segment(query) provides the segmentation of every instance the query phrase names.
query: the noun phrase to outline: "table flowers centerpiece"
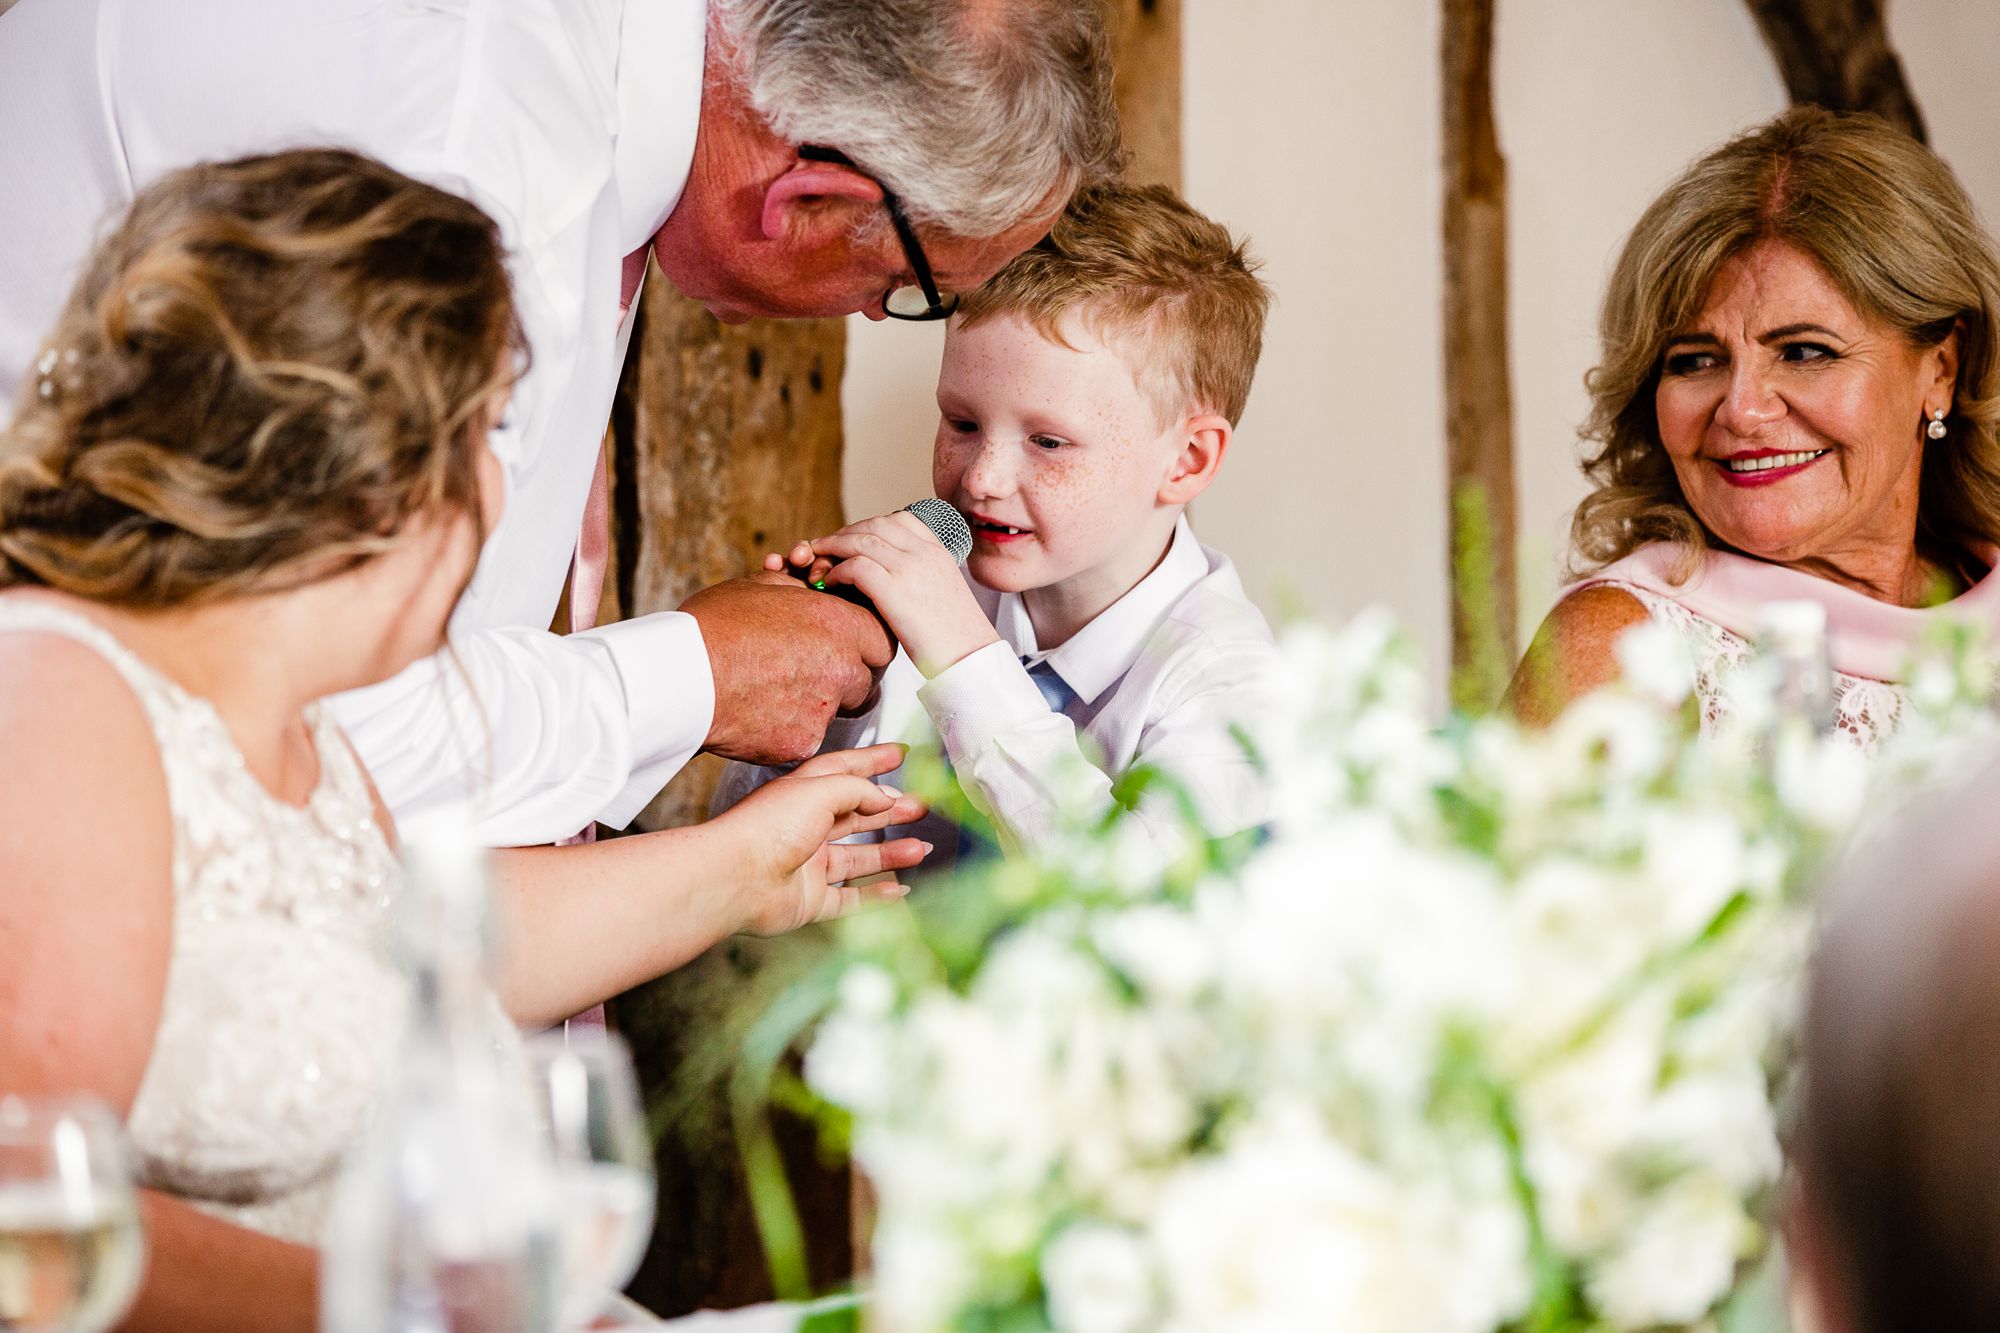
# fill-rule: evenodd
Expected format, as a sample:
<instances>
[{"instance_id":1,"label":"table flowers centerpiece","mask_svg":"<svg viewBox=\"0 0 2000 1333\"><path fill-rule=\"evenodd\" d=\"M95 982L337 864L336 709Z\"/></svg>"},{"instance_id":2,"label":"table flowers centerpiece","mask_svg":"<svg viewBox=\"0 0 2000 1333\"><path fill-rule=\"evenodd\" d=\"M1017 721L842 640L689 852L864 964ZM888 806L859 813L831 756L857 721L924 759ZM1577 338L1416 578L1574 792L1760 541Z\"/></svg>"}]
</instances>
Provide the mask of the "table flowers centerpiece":
<instances>
[{"instance_id":1,"label":"table flowers centerpiece","mask_svg":"<svg viewBox=\"0 0 2000 1333\"><path fill-rule=\"evenodd\" d=\"M1993 737L1990 661L1967 637L1944 644L1916 678L1912 716L1888 750L1866 759L1836 738L1800 737L1773 714L1773 690L1746 671L1727 732L1697 742L1691 667L1672 635L1643 626L1620 645L1624 677L1537 732L1498 716L1433 726L1419 657L1386 618L1365 614L1338 632L1303 624L1286 632L1276 696L1243 733L1272 776L1275 817L1258 835L1213 842L1190 819L1183 843L1163 850L1121 817L1080 825L1056 855L997 864L845 926L836 958L774 1010L750 1058L764 1070L807 1015L827 1010L790 1102L819 1098L878 1194L870 1320L893 1333L965 1330L1115 1333L1338 1329L1369 1333L1466 1333L1711 1328L1770 1239L1768 1206L1778 1182L1786 1046L1812 932L1801 883L1858 825L1883 816L1922 778ZM1126 802L1174 798L1143 772L1120 784ZM753 1182L767 1218L784 1211L753 1150Z\"/></svg>"}]
</instances>

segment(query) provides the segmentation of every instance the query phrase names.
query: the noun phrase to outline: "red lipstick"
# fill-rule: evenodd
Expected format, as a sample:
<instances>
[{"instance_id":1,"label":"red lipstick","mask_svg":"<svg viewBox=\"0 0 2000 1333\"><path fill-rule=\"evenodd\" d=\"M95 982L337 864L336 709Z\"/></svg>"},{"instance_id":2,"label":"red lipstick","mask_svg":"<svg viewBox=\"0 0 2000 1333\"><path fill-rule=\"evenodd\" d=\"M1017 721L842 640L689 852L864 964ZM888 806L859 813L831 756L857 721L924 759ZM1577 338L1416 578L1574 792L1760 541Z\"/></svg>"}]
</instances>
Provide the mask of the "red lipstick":
<instances>
[{"instance_id":1,"label":"red lipstick","mask_svg":"<svg viewBox=\"0 0 2000 1333\"><path fill-rule=\"evenodd\" d=\"M1725 481L1734 486L1746 488L1769 485L1795 475L1825 458L1830 450L1781 450L1768 448L1742 451L1714 461L1717 470ZM1730 463L1775 458L1798 458L1793 462L1746 471L1732 470Z\"/></svg>"}]
</instances>

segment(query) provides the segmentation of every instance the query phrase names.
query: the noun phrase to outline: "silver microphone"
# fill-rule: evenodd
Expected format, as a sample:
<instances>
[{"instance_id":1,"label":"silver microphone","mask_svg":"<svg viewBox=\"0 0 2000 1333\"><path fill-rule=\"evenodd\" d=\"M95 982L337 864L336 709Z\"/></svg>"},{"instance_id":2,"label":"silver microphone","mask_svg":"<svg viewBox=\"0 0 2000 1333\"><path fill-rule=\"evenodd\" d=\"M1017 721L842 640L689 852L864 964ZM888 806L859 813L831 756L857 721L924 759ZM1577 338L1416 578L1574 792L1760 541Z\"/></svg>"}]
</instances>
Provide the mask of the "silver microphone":
<instances>
[{"instance_id":1,"label":"silver microphone","mask_svg":"<svg viewBox=\"0 0 2000 1333\"><path fill-rule=\"evenodd\" d=\"M973 546L973 537L968 523L955 506L939 498L927 497L905 506L904 511L912 514L925 526L952 555L957 564L963 565L968 558Z\"/></svg>"},{"instance_id":2,"label":"silver microphone","mask_svg":"<svg viewBox=\"0 0 2000 1333\"><path fill-rule=\"evenodd\" d=\"M973 547L973 538L969 525L961 513L947 501L933 497L927 497L905 506L903 512L911 513L929 530L952 556L956 564L963 567ZM834 594L864 606L872 605L864 595L850 586L813 582L811 587Z\"/></svg>"}]
</instances>

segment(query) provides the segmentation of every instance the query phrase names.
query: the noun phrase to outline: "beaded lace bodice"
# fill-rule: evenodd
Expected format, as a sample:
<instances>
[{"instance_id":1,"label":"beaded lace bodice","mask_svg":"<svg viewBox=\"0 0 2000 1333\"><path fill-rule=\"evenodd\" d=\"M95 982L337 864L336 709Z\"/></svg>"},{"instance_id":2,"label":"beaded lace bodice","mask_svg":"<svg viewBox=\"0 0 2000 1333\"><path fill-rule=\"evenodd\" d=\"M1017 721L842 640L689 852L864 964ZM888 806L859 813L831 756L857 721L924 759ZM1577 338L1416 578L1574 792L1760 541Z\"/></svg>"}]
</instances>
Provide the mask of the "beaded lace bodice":
<instances>
[{"instance_id":1,"label":"beaded lace bodice","mask_svg":"<svg viewBox=\"0 0 2000 1333\"><path fill-rule=\"evenodd\" d=\"M1727 715L1728 706L1724 683L1728 675L1751 660L1752 648L1745 638L1695 613L1677 601L1631 584L1610 580L1605 581L1639 600L1653 620L1672 628L1688 645L1695 670L1695 692L1702 708L1701 731L1711 733ZM1835 723L1838 731L1865 751L1872 751L1899 728L1907 701L1905 687L1895 684L1834 672Z\"/></svg>"},{"instance_id":2,"label":"beaded lace bodice","mask_svg":"<svg viewBox=\"0 0 2000 1333\"><path fill-rule=\"evenodd\" d=\"M173 938L159 1029L127 1123L144 1183L250 1227L297 1241L316 1243L327 1193L342 1152L359 1135L393 1054L406 1000L406 983L382 950L381 932L398 871L359 764L331 718L316 708L307 713L321 769L318 785L304 806L285 805L258 783L215 708L149 666L97 624L49 603L0 597L0 630L60 633L95 649L120 672L144 708L160 750L173 825Z\"/></svg>"}]
</instances>

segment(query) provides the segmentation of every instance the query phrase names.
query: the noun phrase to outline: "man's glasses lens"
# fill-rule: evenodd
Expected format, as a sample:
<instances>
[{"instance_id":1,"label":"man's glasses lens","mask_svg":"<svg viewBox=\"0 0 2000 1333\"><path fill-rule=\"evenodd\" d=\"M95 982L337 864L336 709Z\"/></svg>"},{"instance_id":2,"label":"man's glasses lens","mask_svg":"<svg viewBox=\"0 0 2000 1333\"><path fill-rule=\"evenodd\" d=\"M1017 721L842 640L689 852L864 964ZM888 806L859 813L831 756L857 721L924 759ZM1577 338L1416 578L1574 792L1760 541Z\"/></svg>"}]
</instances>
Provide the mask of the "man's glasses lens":
<instances>
[{"instance_id":1,"label":"man's glasses lens","mask_svg":"<svg viewBox=\"0 0 2000 1333\"><path fill-rule=\"evenodd\" d=\"M894 288L883 297L885 313L894 318L909 320L934 320L946 318L955 311L958 301L956 295L938 292L927 256L895 193L877 180L884 206L889 215L905 257L915 278L915 283ZM853 160L838 150L823 145L801 144L797 150L802 160L836 163L862 170Z\"/></svg>"},{"instance_id":2,"label":"man's glasses lens","mask_svg":"<svg viewBox=\"0 0 2000 1333\"><path fill-rule=\"evenodd\" d=\"M907 319L937 318L950 313L957 307L957 296L950 293L941 293L938 300L937 313L933 313L931 302L921 287L914 285L905 285L892 289L885 299L885 310L893 317Z\"/></svg>"}]
</instances>

